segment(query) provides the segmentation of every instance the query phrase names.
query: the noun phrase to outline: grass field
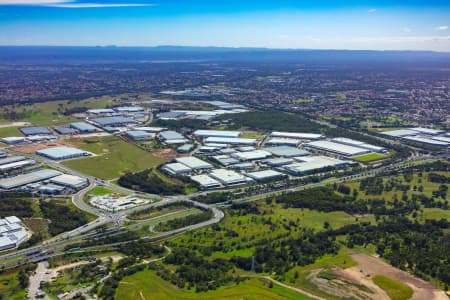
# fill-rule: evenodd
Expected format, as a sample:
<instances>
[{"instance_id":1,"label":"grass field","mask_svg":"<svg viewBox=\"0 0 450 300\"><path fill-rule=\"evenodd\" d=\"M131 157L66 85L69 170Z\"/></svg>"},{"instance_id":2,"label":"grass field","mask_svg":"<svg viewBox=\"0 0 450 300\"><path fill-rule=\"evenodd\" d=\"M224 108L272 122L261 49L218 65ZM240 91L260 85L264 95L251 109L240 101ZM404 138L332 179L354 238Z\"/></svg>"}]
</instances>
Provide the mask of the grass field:
<instances>
[{"instance_id":1,"label":"grass field","mask_svg":"<svg viewBox=\"0 0 450 300\"><path fill-rule=\"evenodd\" d=\"M384 290L389 296L393 300L406 300L411 298L413 294L412 288L407 285L387 277L382 275L377 275L372 278L374 283Z\"/></svg>"},{"instance_id":2,"label":"grass field","mask_svg":"<svg viewBox=\"0 0 450 300\"><path fill-rule=\"evenodd\" d=\"M127 171L134 172L139 171L156 166L164 162L162 159L154 156L150 153L145 151L114 136L102 137L69 140L70 143L76 147L95 153L97 156L66 161L62 163L68 167L93 176L108 180L120 177Z\"/></svg>"},{"instance_id":3,"label":"grass field","mask_svg":"<svg viewBox=\"0 0 450 300\"><path fill-rule=\"evenodd\" d=\"M108 195L113 193L115 192L105 187L99 186L97 186L89 192L89 195L97 196L101 196Z\"/></svg>"},{"instance_id":4,"label":"grass field","mask_svg":"<svg viewBox=\"0 0 450 300\"><path fill-rule=\"evenodd\" d=\"M305 300L310 298L276 285L270 288L263 281L256 279L248 280L238 285L228 286L217 289L219 290L197 293L190 291L182 290L157 276L153 271L147 270L126 277L120 282L119 287L116 292L116 299L126 300L129 299L156 299L160 300L169 299L196 299L209 300L224 299L231 300L235 299L260 300L269 300L288 299Z\"/></svg>"},{"instance_id":5,"label":"grass field","mask_svg":"<svg viewBox=\"0 0 450 300\"><path fill-rule=\"evenodd\" d=\"M358 156L353 158L354 160L362 162L367 162L377 160L379 160L387 157L387 155L386 154L376 153L369 153L369 154Z\"/></svg>"},{"instance_id":6,"label":"grass field","mask_svg":"<svg viewBox=\"0 0 450 300\"><path fill-rule=\"evenodd\" d=\"M19 282L17 277L18 275L18 271L6 271L8 272L0 273L0 299L5 299L14 300L25 299L26 297L26 292L25 290L21 290L19 286Z\"/></svg>"},{"instance_id":7,"label":"grass field","mask_svg":"<svg viewBox=\"0 0 450 300\"><path fill-rule=\"evenodd\" d=\"M6 127L0 128L0 138L2 138L12 136L22 136L24 135L20 132L19 127L13 126L11 127Z\"/></svg>"}]
</instances>

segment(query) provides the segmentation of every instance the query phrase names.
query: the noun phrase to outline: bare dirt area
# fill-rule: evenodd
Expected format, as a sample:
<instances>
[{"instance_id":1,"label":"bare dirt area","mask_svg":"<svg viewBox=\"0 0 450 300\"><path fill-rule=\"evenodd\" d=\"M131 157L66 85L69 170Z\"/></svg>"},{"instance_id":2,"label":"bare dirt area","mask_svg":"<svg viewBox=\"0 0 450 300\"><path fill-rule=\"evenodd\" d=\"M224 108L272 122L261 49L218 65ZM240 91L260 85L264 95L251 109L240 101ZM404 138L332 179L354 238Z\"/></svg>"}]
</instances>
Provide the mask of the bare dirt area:
<instances>
[{"instance_id":1,"label":"bare dirt area","mask_svg":"<svg viewBox=\"0 0 450 300\"><path fill-rule=\"evenodd\" d=\"M28 122L11 122L13 123L8 123L0 124L0 128L13 127L20 127L31 126L32 124Z\"/></svg>"},{"instance_id":2,"label":"bare dirt area","mask_svg":"<svg viewBox=\"0 0 450 300\"><path fill-rule=\"evenodd\" d=\"M75 267L83 265L91 264L94 262L84 261L79 261L81 262L77 262L61 266L51 269L51 276L49 277L53 278L58 276L58 272L66 269L70 269Z\"/></svg>"},{"instance_id":3,"label":"bare dirt area","mask_svg":"<svg viewBox=\"0 0 450 300\"><path fill-rule=\"evenodd\" d=\"M413 289L414 293L411 300L448 300L448 298L444 292L436 288L430 283L392 266L378 258L364 254L353 254L352 257L359 265L354 267L337 271L336 275L340 275L358 284L363 285L371 289L374 293L372 299L389 299L386 293L372 282L372 277L375 275L383 275L408 285Z\"/></svg>"},{"instance_id":4,"label":"bare dirt area","mask_svg":"<svg viewBox=\"0 0 450 300\"><path fill-rule=\"evenodd\" d=\"M161 150L156 150L151 152L152 154L153 155L167 161L170 161L176 158L177 156L177 152L171 149L163 149Z\"/></svg>"},{"instance_id":5,"label":"bare dirt area","mask_svg":"<svg viewBox=\"0 0 450 300\"><path fill-rule=\"evenodd\" d=\"M63 142L48 142L46 143L40 143L23 145L17 146L12 148L12 150L24 153L31 154L39 150L41 150L50 147L65 146L69 146L71 145Z\"/></svg>"}]
</instances>

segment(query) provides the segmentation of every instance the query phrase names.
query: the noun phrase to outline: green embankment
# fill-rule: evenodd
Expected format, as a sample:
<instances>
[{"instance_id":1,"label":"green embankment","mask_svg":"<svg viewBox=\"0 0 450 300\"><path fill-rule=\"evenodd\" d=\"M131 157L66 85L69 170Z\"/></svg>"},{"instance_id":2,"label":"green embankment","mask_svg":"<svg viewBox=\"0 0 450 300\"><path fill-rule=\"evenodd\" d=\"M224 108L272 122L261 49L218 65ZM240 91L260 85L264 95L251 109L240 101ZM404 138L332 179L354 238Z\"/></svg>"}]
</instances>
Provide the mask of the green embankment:
<instances>
[{"instance_id":1,"label":"green embankment","mask_svg":"<svg viewBox=\"0 0 450 300\"><path fill-rule=\"evenodd\" d=\"M413 294L412 288L407 285L382 275L377 275L373 277L373 282L385 291L389 296L393 300L406 300L411 298Z\"/></svg>"}]
</instances>

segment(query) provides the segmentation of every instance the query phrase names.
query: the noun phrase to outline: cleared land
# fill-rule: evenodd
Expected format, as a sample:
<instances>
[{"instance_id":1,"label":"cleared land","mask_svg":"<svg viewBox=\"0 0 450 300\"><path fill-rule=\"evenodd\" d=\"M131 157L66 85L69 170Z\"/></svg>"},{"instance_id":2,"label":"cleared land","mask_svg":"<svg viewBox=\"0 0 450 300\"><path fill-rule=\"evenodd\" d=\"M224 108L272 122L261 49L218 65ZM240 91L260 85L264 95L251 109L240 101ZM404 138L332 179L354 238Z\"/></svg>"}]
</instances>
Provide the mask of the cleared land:
<instances>
[{"instance_id":1,"label":"cleared land","mask_svg":"<svg viewBox=\"0 0 450 300\"><path fill-rule=\"evenodd\" d=\"M114 136L107 137L103 137L80 139L73 139L68 142L78 148L95 153L97 156L72 160L63 162L65 166L93 176L108 180L117 178L127 172L134 172L157 166L165 161L149 153Z\"/></svg>"},{"instance_id":2,"label":"cleared land","mask_svg":"<svg viewBox=\"0 0 450 300\"><path fill-rule=\"evenodd\" d=\"M199 293L183 290L165 281L156 275L153 271L146 270L124 278L120 283L116 293L116 299L121 299L125 300L130 299L157 299L161 300L168 299L201 299L206 300L211 299L238 299L259 300L272 299L270 300L285 299L290 299L305 300L309 298L293 291L274 285L273 288L269 288L266 282L256 279L248 280L238 285L224 287L217 290Z\"/></svg>"}]
</instances>

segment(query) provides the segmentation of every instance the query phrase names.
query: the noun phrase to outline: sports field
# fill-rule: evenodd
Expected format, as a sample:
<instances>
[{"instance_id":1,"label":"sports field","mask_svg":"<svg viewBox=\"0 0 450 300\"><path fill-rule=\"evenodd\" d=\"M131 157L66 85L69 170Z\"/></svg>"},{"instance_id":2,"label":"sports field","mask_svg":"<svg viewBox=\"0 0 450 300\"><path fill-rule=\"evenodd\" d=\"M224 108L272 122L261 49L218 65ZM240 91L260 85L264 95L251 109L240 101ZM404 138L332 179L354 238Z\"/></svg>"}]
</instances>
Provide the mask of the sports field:
<instances>
[{"instance_id":1,"label":"sports field","mask_svg":"<svg viewBox=\"0 0 450 300\"><path fill-rule=\"evenodd\" d=\"M146 270L124 278L119 284L116 294L116 299L126 300L145 299L156 299L160 300L171 299L189 299L218 300L223 299L232 300L236 299L259 300L277 300L288 299L305 300L310 298L302 295L294 291L275 285L271 288L265 283L258 279L253 279L245 281L237 285L223 287L218 289L219 290L197 293L193 291L182 290L157 276L153 271Z\"/></svg>"}]
</instances>

